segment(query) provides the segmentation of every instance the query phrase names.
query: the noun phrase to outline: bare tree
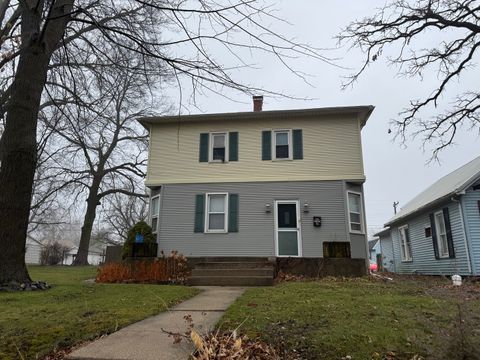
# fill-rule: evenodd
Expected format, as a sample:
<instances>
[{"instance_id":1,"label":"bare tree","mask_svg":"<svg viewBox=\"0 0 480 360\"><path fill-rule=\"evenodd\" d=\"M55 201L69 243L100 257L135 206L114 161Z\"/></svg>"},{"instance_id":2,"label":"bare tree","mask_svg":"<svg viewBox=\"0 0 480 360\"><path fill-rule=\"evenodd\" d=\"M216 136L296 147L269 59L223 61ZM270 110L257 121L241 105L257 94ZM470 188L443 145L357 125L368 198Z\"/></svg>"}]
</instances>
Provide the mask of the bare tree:
<instances>
[{"instance_id":1,"label":"bare tree","mask_svg":"<svg viewBox=\"0 0 480 360\"><path fill-rule=\"evenodd\" d=\"M77 193L76 200L86 195L86 205L78 252L73 265L86 265L92 232L97 213L97 208L103 199L116 194L123 194L129 196L146 196L143 189L143 179L146 171L147 153L147 132L136 122L137 118L159 112L162 108L153 109L161 100L153 95L150 81L155 83L161 79L139 76L133 70L137 65L135 59L116 58L116 54L111 56L122 67L104 68L102 72L96 72L82 80L76 80L77 90L83 94L83 102L79 105L68 104L59 107L58 118L54 116L48 120L54 120L53 128L59 139L55 157L58 163L54 168L64 175L70 191Z\"/></svg>"},{"instance_id":2,"label":"bare tree","mask_svg":"<svg viewBox=\"0 0 480 360\"><path fill-rule=\"evenodd\" d=\"M124 242L127 238L127 233L134 225L140 221L146 221L148 216L148 206L147 199L143 197L126 196L122 194L116 194L108 199L104 213L104 219L107 224L109 224L111 230L115 232L115 238L120 242Z\"/></svg>"},{"instance_id":3,"label":"bare tree","mask_svg":"<svg viewBox=\"0 0 480 360\"><path fill-rule=\"evenodd\" d=\"M414 136L421 136L424 145L433 144L432 158L436 158L438 153L453 143L458 130L463 126L468 128L480 130L480 93L477 88L460 93L446 107L442 100L449 87L462 76L478 75L478 71L474 73L474 61L479 52L480 44L480 3L476 0L394 0L389 2L373 16L353 22L339 35L340 42L346 42L361 49L366 55L363 65L358 72L351 77L349 84L357 80L370 64L382 56L385 48L395 51L394 55L388 58L389 63L398 67L401 74L420 78L429 71L437 73L438 82L430 94L424 98L411 100L409 107L400 113L401 119L393 122L396 136L404 143L409 132ZM433 118L424 119L421 112L431 106L441 108ZM427 34L432 42L428 48L418 47L417 43Z\"/></svg>"},{"instance_id":4,"label":"bare tree","mask_svg":"<svg viewBox=\"0 0 480 360\"><path fill-rule=\"evenodd\" d=\"M251 0L232 0L225 6L213 0L188 1L172 0L121 0L117 1L89 0L1 0L0 5L0 70L3 75L0 79L0 114L5 120L5 128L0 143L0 210L0 281L29 281L29 276L24 261L25 244L36 161L36 137L37 123L43 92L48 90L48 82L56 75L68 76L71 70L96 65L90 62L83 64L76 62L76 55L92 53L109 61L112 51L123 50L125 54L140 54L145 61L143 69L150 70L148 59L154 59L161 62L178 76L190 79L194 91L207 87L219 93L224 86L250 93L256 89L233 79L232 71L249 64L242 55L250 56L250 51L267 53L282 62L288 70L295 71L290 62L293 57L308 56L325 61L315 50L275 32L264 21L278 21L263 2ZM78 95L74 87L62 89L70 94L68 101L74 101ZM113 50L101 54L96 46L100 41ZM215 46L220 46L226 51L220 51L214 56ZM163 36L163 31L168 31L168 36ZM60 64L54 59L63 59Z\"/></svg>"}]
</instances>

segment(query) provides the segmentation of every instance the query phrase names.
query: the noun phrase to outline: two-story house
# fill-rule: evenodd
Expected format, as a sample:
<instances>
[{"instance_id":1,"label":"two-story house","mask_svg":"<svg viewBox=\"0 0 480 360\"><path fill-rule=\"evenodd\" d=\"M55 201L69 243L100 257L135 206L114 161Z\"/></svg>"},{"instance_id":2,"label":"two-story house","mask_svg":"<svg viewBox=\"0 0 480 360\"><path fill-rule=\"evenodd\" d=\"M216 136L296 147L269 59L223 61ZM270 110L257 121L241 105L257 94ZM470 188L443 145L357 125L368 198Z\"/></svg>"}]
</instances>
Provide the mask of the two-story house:
<instances>
[{"instance_id":1,"label":"two-story house","mask_svg":"<svg viewBox=\"0 0 480 360\"><path fill-rule=\"evenodd\" d=\"M262 111L262 97L254 97L254 111L250 112L153 117L139 119L141 124L149 130L150 138L148 168L146 184L151 190L151 224L158 241L160 251L166 253L175 250L190 258L199 257L290 257L309 258L340 257L366 260L368 256L363 191L365 177L362 157L361 132L374 106L360 106L274 111Z\"/></svg>"}]
</instances>

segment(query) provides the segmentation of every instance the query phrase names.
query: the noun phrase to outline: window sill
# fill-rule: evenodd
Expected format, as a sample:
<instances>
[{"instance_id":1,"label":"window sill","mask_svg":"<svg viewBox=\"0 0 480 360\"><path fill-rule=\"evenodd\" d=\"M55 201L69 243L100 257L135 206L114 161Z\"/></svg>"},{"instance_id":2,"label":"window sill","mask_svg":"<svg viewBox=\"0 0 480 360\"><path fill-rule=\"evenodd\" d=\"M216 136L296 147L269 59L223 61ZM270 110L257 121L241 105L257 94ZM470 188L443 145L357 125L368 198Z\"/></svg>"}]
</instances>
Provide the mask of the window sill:
<instances>
[{"instance_id":1,"label":"window sill","mask_svg":"<svg viewBox=\"0 0 480 360\"><path fill-rule=\"evenodd\" d=\"M278 159L273 159L271 160L275 162L277 161L281 161L279 162L284 161L293 161L293 159L291 158L280 158Z\"/></svg>"},{"instance_id":2,"label":"window sill","mask_svg":"<svg viewBox=\"0 0 480 360\"><path fill-rule=\"evenodd\" d=\"M208 230L203 233L208 234L227 234L228 232L229 231L221 230L216 231L214 230Z\"/></svg>"},{"instance_id":3,"label":"window sill","mask_svg":"<svg viewBox=\"0 0 480 360\"><path fill-rule=\"evenodd\" d=\"M402 263L412 263L413 261L413 259L408 259L410 260L401 260Z\"/></svg>"},{"instance_id":4,"label":"window sill","mask_svg":"<svg viewBox=\"0 0 480 360\"><path fill-rule=\"evenodd\" d=\"M353 234L364 235L365 235L365 232L361 231L356 231L350 230L349 232Z\"/></svg>"}]
</instances>

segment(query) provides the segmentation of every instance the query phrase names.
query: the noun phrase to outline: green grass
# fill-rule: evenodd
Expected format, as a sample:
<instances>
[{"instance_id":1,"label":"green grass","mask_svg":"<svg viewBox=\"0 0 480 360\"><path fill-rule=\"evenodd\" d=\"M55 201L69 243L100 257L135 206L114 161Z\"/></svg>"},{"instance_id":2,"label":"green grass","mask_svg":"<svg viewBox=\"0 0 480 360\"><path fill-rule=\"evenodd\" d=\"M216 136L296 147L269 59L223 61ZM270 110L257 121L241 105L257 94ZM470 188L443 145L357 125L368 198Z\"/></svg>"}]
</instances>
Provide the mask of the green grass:
<instances>
[{"instance_id":1,"label":"green grass","mask_svg":"<svg viewBox=\"0 0 480 360\"><path fill-rule=\"evenodd\" d=\"M170 306L194 295L198 292L196 289L182 286L127 284L86 284L83 280L95 278L96 267L44 267L36 266L29 269L33 280L44 280L53 285L52 289L45 291L6 293L0 293L0 359L36 359L56 349L68 347L85 340L92 339L100 335L112 332L129 324L164 311Z\"/></svg>"},{"instance_id":2,"label":"green grass","mask_svg":"<svg viewBox=\"0 0 480 360\"><path fill-rule=\"evenodd\" d=\"M436 279L408 280L397 279L390 284L366 279L334 280L330 279L308 282L290 282L271 287L250 289L231 306L220 323L222 328L233 328L241 324L241 330L251 337L258 337L274 345L286 354L299 353L305 359L340 359L349 355L354 359L381 359L391 352L395 353L395 359L410 359L417 354L430 359L462 359L462 352L466 354L465 359L476 359L480 351L480 286L471 285L461 289L452 289L447 281Z\"/></svg>"}]
</instances>

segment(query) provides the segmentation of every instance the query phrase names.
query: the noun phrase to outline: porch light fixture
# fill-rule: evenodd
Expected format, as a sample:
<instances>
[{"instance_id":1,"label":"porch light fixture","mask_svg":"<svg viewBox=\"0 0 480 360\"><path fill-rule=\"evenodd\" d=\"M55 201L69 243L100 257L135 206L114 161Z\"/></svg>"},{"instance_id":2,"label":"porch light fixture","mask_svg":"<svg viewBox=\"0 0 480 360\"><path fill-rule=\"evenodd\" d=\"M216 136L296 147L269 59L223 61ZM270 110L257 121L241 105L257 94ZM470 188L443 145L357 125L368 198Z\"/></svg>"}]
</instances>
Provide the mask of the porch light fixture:
<instances>
[{"instance_id":1,"label":"porch light fixture","mask_svg":"<svg viewBox=\"0 0 480 360\"><path fill-rule=\"evenodd\" d=\"M310 212L309 211L309 206L308 202L305 201L303 205L303 211L306 213Z\"/></svg>"},{"instance_id":2,"label":"porch light fixture","mask_svg":"<svg viewBox=\"0 0 480 360\"><path fill-rule=\"evenodd\" d=\"M267 203L265 205L265 212L267 213L271 213L271 204Z\"/></svg>"}]
</instances>

